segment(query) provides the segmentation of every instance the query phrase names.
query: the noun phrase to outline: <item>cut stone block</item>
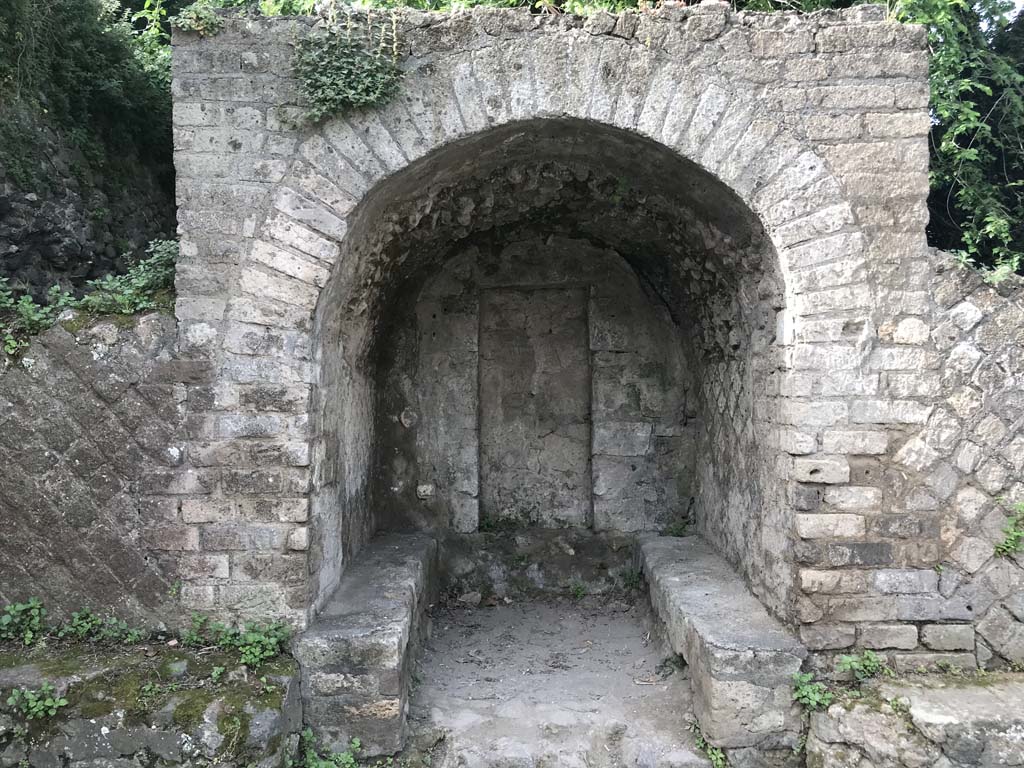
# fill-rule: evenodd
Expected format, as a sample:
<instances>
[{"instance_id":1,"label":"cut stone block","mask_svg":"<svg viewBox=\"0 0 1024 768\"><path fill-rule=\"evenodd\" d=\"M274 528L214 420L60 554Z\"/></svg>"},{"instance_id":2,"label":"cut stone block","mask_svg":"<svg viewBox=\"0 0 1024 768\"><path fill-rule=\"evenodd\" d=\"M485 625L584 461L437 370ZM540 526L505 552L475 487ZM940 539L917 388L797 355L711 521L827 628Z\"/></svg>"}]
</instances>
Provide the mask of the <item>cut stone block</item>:
<instances>
[{"instance_id":1,"label":"cut stone block","mask_svg":"<svg viewBox=\"0 0 1024 768\"><path fill-rule=\"evenodd\" d=\"M425 610L435 597L438 566L436 541L426 534L391 534L374 539L361 551L345 573L334 595L311 626L297 641L294 652L302 668L302 692L305 720L327 747L344 752L353 737L361 740L363 756L390 755L404 747L407 700L412 662L426 618Z\"/></svg>"},{"instance_id":2,"label":"cut stone block","mask_svg":"<svg viewBox=\"0 0 1024 768\"><path fill-rule=\"evenodd\" d=\"M690 666L695 712L703 732L714 745L728 749L755 747L771 751L796 746L801 730L799 709L792 704L792 676L799 671L808 651L748 590L743 580L709 544L697 537L653 537L643 540L640 547L641 565L649 584L653 609L665 624L670 643Z\"/></svg>"}]
</instances>

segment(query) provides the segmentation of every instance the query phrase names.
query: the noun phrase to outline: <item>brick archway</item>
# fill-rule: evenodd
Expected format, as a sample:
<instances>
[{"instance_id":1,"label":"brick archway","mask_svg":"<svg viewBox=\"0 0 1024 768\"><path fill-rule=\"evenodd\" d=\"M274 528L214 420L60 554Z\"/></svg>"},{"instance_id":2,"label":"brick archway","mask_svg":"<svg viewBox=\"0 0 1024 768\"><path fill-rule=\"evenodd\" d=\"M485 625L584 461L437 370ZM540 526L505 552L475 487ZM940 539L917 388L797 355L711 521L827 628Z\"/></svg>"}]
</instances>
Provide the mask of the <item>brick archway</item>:
<instances>
[{"instance_id":1,"label":"brick archway","mask_svg":"<svg viewBox=\"0 0 1024 768\"><path fill-rule=\"evenodd\" d=\"M286 119L298 112L284 62L296 21L230 22L222 35L207 42L178 37L176 118L185 257L179 273L180 346L212 364L211 389L223 399L192 414L192 457L217 442L215 498L195 498L192 523L215 523L227 508L272 562L242 589L235 580L199 580L184 587L190 604L253 614L291 615L300 622L336 581L344 560L316 529L318 493L328 486L357 486L371 437L355 424L371 404L357 397L335 427L352 449L334 462L314 467L323 433L317 389L325 373L321 346L333 306L360 314L383 260L350 258L362 218L376 216L397 188L434 184L444 168L468 171L491 137L512 137L520 126L563 122L622 139L633 151L674 157L701 181L682 195L697 204L704 184L725 190L761 229L775 258L781 301L764 389L748 395L772 455L773 491L766 501L773 521L747 540L750 531L719 532L720 543L772 609L791 620L814 621L816 608L799 596L793 552L806 564L832 567L855 562L883 565L912 557L874 539L857 514L812 515L825 492L850 484L859 457L877 453L879 423L917 423L916 405L871 392L872 369L865 367L875 328L914 310L913 263L920 251L926 189L924 57L917 32L882 21L870 8L821 17L741 17L714 3L695 8L576 21L487 10L424 23L419 15L400 16L410 57L401 95L389 105L312 128L290 129ZM894 60L895 76L861 83L848 68L850 39L873 34ZM256 74L233 80L216 69L238 53L244 65L257 37ZM211 465L194 460L182 483L203 483ZM342 535L354 548L369 530L344 522ZM233 221L220 221L214 211L225 194L232 199ZM829 491L835 498L867 493L856 479L853 491ZM311 561L314 581L300 573ZM225 57L203 56L216 47Z\"/></svg>"}]
</instances>

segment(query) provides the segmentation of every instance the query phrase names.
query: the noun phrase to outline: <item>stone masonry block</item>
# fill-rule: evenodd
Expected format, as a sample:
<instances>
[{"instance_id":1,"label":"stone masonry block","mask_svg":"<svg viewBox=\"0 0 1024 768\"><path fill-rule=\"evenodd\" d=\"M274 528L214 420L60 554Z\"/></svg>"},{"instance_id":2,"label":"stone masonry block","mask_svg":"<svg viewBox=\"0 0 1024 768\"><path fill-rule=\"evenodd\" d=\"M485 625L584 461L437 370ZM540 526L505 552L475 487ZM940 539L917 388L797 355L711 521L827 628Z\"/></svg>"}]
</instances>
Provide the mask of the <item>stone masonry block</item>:
<instances>
[{"instance_id":1,"label":"stone masonry block","mask_svg":"<svg viewBox=\"0 0 1024 768\"><path fill-rule=\"evenodd\" d=\"M975 630L973 625L967 624L929 624L921 627L921 641L928 648L938 651L957 651L962 650L973 651L975 646Z\"/></svg>"},{"instance_id":2,"label":"stone masonry block","mask_svg":"<svg viewBox=\"0 0 1024 768\"><path fill-rule=\"evenodd\" d=\"M747 747L767 743L778 749L793 740L799 729L798 716L792 707L790 688L792 675L799 670L807 650L778 623L749 592L728 564L697 538L651 537L641 543L641 558L656 613L665 622L671 645L690 665L696 715L709 738L722 747Z\"/></svg>"},{"instance_id":3,"label":"stone masonry block","mask_svg":"<svg viewBox=\"0 0 1024 768\"><path fill-rule=\"evenodd\" d=\"M819 456L817 457L798 457L793 459L792 470L790 474L791 479L803 482L833 484L839 484L849 482L850 478L850 464L844 456Z\"/></svg>"},{"instance_id":4,"label":"stone masonry block","mask_svg":"<svg viewBox=\"0 0 1024 768\"><path fill-rule=\"evenodd\" d=\"M918 628L912 625L867 623L859 626L859 645L865 648L874 649L898 649L911 650L918 646Z\"/></svg>"},{"instance_id":5,"label":"stone masonry block","mask_svg":"<svg viewBox=\"0 0 1024 768\"><path fill-rule=\"evenodd\" d=\"M800 537L806 539L817 539L852 538L863 536L866 531L864 518L858 515L842 514L801 514L796 516L796 522L797 532Z\"/></svg>"}]
</instances>

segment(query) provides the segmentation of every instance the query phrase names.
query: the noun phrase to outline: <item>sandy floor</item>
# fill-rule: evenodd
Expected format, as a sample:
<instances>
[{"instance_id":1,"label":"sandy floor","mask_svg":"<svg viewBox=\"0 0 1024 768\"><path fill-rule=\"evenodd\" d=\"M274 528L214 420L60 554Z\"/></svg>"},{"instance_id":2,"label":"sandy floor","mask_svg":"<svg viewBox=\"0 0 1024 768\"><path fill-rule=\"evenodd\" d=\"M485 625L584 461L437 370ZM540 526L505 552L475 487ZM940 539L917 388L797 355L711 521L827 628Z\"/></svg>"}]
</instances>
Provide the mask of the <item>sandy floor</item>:
<instances>
[{"instance_id":1,"label":"sandy floor","mask_svg":"<svg viewBox=\"0 0 1024 768\"><path fill-rule=\"evenodd\" d=\"M433 617L432 637L424 650L412 691L410 721L415 733L446 733L442 765L497 768L611 768L617 765L668 768L709 764L697 753L686 727L691 717L689 681L658 637L652 638L644 607L596 597L579 600L555 599L477 608L439 609Z\"/></svg>"}]
</instances>

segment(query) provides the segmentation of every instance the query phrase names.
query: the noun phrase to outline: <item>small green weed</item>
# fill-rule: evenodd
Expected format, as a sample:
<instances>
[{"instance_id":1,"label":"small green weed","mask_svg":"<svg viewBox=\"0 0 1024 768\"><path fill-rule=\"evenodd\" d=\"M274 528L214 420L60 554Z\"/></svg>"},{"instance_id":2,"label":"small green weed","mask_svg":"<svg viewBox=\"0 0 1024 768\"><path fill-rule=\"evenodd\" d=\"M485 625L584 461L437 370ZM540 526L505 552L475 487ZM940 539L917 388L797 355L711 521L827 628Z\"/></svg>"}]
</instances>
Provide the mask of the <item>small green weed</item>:
<instances>
[{"instance_id":1,"label":"small green weed","mask_svg":"<svg viewBox=\"0 0 1024 768\"><path fill-rule=\"evenodd\" d=\"M140 642L145 638L145 634L140 630L130 627L125 621L112 617L103 618L86 609L72 613L71 620L56 627L55 632L58 639L69 639L74 641L107 644L121 643L128 644L135 644Z\"/></svg>"},{"instance_id":2,"label":"small green weed","mask_svg":"<svg viewBox=\"0 0 1024 768\"><path fill-rule=\"evenodd\" d=\"M124 275L110 275L87 283L89 291L81 300L57 286L51 287L44 304L39 304L29 295L23 295L16 299L7 279L0 277L0 346L7 355L16 355L28 346L28 338L50 328L65 309L76 309L92 315L116 314L125 315L156 309L169 309L173 303L173 287L178 245L173 241L156 240L151 242L147 250L148 257L131 266Z\"/></svg>"},{"instance_id":3,"label":"small green weed","mask_svg":"<svg viewBox=\"0 0 1024 768\"><path fill-rule=\"evenodd\" d=\"M569 588L570 596L575 600L580 600L587 595L587 591L586 586L581 582L576 581L571 584Z\"/></svg>"},{"instance_id":4,"label":"small green weed","mask_svg":"<svg viewBox=\"0 0 1024 768\"><path fill-rule=\"evenodd\" d=\"M688 729L694 736L696 745L699 750L703 752L710 762L713 768L728 768L728 761L723 750L713 745L707 740L702 731L698 722L694 720L689 722Z\"/></svg>"},{"instance_id":5,"label":"small green weed","mask_svg":"<svg viewBox=\"0 0 1024 768\"><path fill-rule=\"evenodd\" d=\"M12 707L27 720L37 720L55 716L59 710L68 704L67 699L56 695L54 686L48 682L44 682L39 690L35 690L23 688L14 689L6 700L7 704Z\"/></svg>"},{"instance_id":6,"label":"small green weed","mask_svg":"<svg viewBox=\"0 0 1024 768\"><path fill-rule=\"evenodd\" d=\"M663 535L675 537L684 537L689 535L689 523L684 520L679 520L673 522L666 526L663 532Z\"/></svg>"},{"instance_id":7,"label":"small green weed","mask_svg":"<svg viewBox=\"0 0 1024 768\"><path fill-rule=\"evenodd\" d=\"M996 554L1003 557L1008 557L1024 549L1024 502L1013 505L1011 509L1011 514L1004 529L1004 539L996 544L995 549Z\"/></svg>"},{"instance_id":8,"label":"small green weed","mask_svg":"<svg viewBox=\"0 0 1024 768\"><path fill-rule=\"evenodd\" d=\"M857 681L862 681L883 674L890 677L894 674L882 657L870 650L865 650L862 654L846 655L840 656L837 662L837 670L844 672L851 672Z\"/></svg>"},{"instance_id":9,"label":"small green weed","mask_svg":"<svg viewBox=\"0 0 1024 768\"><path fill-rule=\"evenodd\" d=\"M31 645L39 639L44 630L43 622L45 618L46 612L41 601L36 598L30 598L26 603L17 603L5 606L0 617L0 642L7 641L19 642L26 646Z\"/></svg>"},{"instance_id":10,"label":"small green weed","mask_svg":"<svg viewBox=\"0 0 1024 768\"><path fill-rule=\"evenodd\" d=\"M148 257L131 266L124 275L111 275L86 283L91 290L74 306L91 314L116 314L127 315L149 310L170 308L172 301L172 294L175 272L175 264L178 254L178 244L174 241L157 240L150 243L147 249Z\"/></svg>"},{"instance_id":11,"label":"small green weed","mask_svg":"<svg viewBox=\"0 0 1024 768\"><path fill-rule=\"evenodd\" d=\"M199 614L193 614L191 625L182 638L185 645L194 646L213 645L225 650L236 652L241 663L253 669L283 653L290 635L289 627L279 621L264 625L258 624L246 625L236 628L220 622L208 622L206 618Z\"/></svg>"},{"instance_id":12,"label":"small green weed","mask_svg":"<svg viewBox=\"0 0 1024 768\"><path fill-rule=\"evenodd\" d=\"M813 681L813 673L796 673L793 677L793 699L810 711L825 709L834 701L834 696L824 683Z\"/></svg>"},{"instance_id":13,"label":"small green weed","mask_svg":"<svg viewBox=\"0 0 1024 768\"><path fill-rule=\"evenodd\" d=\"M214 684L218 683L226 670L225 666L214 666L211 671L210 679Z\"/></svg>"},{"instance_id":14,"label":"small green weed","mask_svg":"<svg viewBox=\"0 0 1024 768\"><path fill-rule=\"evenodd\" d=\"M395 16L375 18L372 9L367 8L361 30L357 28L350 8L347 13L344 28L333 24L322 34L311 35L297 43L294 61L294 67L301 91L309 103L307 118L315 123L350 110L383 104L397 93L402 74L397 64L398 54L397 21Z\"/></svg>"},{"instance_id":15,"label":"small green weed","mask_svg":"<svg viewBox=\"0 0 1024 768\"><path fill-rule=\"evenodd\" d=\"M356 738L352 739L348 749L341 753L335 753L323 754L318 748L315 736L312 730L308 728L301 733L300 756L298 762L288 761L289 768L356 768L358 755L361 749L361 742Z\"/></svg>"},{"instance_id":16,"label":"small green weed","mask_svg":"<svg viewBox=\"0 0 1024 768\"><path fill-rule=\"evenodd\" d=\"M634 569L630 569L622 574L622 583L624 588L629 591L636 591L640 589L643 583L642 573L638 570Z\"/></svg>"}]
</instances>

